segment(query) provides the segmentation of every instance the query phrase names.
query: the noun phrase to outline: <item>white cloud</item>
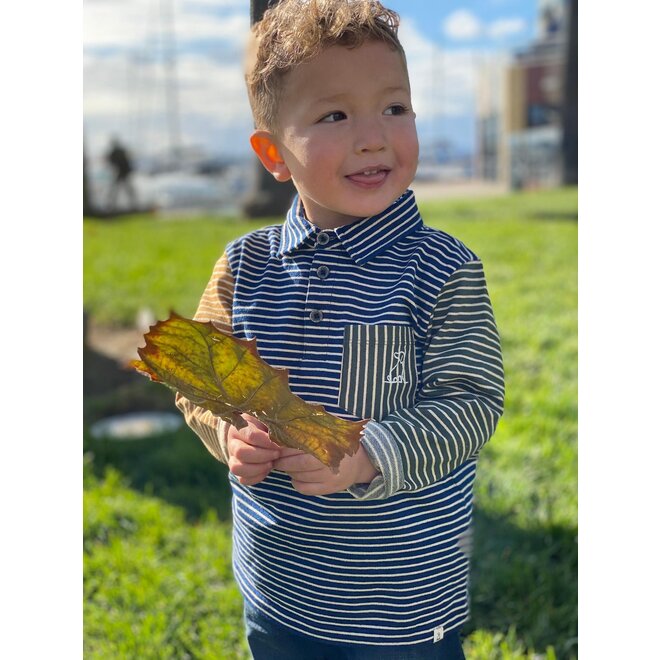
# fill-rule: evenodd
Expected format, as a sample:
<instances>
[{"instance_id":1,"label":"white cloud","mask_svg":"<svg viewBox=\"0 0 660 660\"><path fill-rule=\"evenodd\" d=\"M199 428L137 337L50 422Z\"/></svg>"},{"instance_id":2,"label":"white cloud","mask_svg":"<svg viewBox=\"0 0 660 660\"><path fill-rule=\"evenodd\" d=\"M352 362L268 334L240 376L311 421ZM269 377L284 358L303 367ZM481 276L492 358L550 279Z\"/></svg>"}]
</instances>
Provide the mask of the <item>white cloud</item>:
<instances>
[{"instance_id":1,"label":"white cloud","mask_svg":"<svg viewBox=\"0 0 660 660\"><path fill-rule=\"evenodd\" d=\"M450 14L445 20L443 24L444 33L451 39L456 40L469 40L477 38L481 35L483 28L482 23L476 15L468 10L463 9L459 9Z\"/></svg>"},{"instance_id":2,"label":"white cloud","mask_svg":"<svg viewBox=\"0 0 660 660\"><path fill-rule=\"evenodd\" d=\"M494 40L501 40L522 33L527 27L527 23L523 18L519 17L500 18L486 24L481 21L474 13L464 9L458 9L449 15L445 20L442 27L445 35L451 39L457 41L474 40L484 36Z\"/></svg>"},{"instance_id":3,"label":"white cloud","mask_svg":"<svg viewBox=\"0 0 660 660\"><path fill-rule=\"evenodd\" d=\"M120 52L106 57L89 55L85 58L83 108L91 148L94 152L104 148L110 134L119 133L138 151L145 153L163 151L168 142L166 114L166 72L162 62L136 64L127 53ZM244 142L244 150L248 153L247 136L251 127L251 115L244 84L241 62L235 61L221 62L201 54L183 54L178 57L176 70L178 107L184 144L201 144L210 152L238 152ZM233 143L227 144L227 135L236 137ZM198 127L202 123L206 133L201 134Z\"/></svg>"},{"instance_id":4,"label":"white cloud","mask_svg":"<svg viewBox=\"0 0 660 660\"><path fill-rule=\"evenodd\" d=\"M131 2L95 2L85 4L83 14L83 43L85 48L103 47L144 48L146 44L159 44L165 30L169 29L169 19L159 11L160 4L145 0L135 0ZM195 1L175 4L173 14L176 39L179 43L203 39L214 39L225 40L235 44L243 44L249 30L249 10L246 6L240 11L222 15L216 12L208 11L210 7L238 7L236 3L215 3Z\"/></svg>"},{"instance_id":5,"label":"white cloud","mask_svg":"<svg viewBox=\"0 0 660 660\"><path fill-rule=\"evenodd\" d=\"M413 22L403 18L399 34L406 53L412 89L413 106L417 115L418 123L432 121L434 117L471 114L474 110L474 96L476 80L477 58L471 49L442 49L436 44L422 35Z\"/></svg>"},{"instance_id":6,"label":"white cloud","mask_svg":"<svg viewBox=\"0 0 660 660\"><path fill-rule=\"evenodd\" d=\"M129 2L85 1L84 8L84 70L83 105L87 145L92 152L104 149L109 135L119 134L138 151L145 153L163 151L168 143L168 126L166 108L166 73L163 48L163 18L159 11L159 3L152 0L133 0ZM201 144L211 152L238 152L244 144L247 153L247 136L251 127L251 115L244 85L242 66L243 47L249 31L249 4L243 0L187 0L174 3L177 54L176 67L177 94L183 144ZM203 50L193 45L202 41L209 42Z\"/></svg>"},{"instance_id":7,"label":"white cloud","mask_svg":"<svg viewBox=\"0 0 660 660\"><path fill-rule=\"evenodd\" d=\"M511 18L499 19L488 25L487 32L492 39L502 39L521 33L526 29L527 25L526 21L524 19L517 17Z\"/></svg>"}]
</instances>

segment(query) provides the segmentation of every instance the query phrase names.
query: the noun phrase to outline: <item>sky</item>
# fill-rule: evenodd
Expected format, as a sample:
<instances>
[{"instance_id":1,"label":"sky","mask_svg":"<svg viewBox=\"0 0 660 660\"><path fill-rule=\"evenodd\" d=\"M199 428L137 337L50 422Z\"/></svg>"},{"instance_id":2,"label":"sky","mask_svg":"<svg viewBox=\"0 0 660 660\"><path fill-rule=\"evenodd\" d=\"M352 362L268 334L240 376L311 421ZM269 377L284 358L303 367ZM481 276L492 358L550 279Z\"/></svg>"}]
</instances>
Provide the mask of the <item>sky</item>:
<instances>
[{"instance_id":1,"label":"sky","mask_svg":"<svg viewBox=\"0 0 660 660\"><path fill-rule=\"evenodd\" d=\"M166 152L174 141L189 149L199 149L218 157L249 157L248 137L253 127L242 75L243 48L249 28L249 0L85 0L83 6L83 100L85 145L89 155L97 156L104 151L113 135L120 137L137 155L154 155ZM552 0L393 0L383 3L401 15L400 37L407 54L415 109L422 151L441 140L449 140L456 151L470 151L474 142L475 120L474 116L476 71L485 60L501 59L536 38L539 5ZM167 62L175 62L177 98L177 123L168 122L166 81L172 71ZM171 47L172 24L175 46Z\"/></svg>"}]
</instances>

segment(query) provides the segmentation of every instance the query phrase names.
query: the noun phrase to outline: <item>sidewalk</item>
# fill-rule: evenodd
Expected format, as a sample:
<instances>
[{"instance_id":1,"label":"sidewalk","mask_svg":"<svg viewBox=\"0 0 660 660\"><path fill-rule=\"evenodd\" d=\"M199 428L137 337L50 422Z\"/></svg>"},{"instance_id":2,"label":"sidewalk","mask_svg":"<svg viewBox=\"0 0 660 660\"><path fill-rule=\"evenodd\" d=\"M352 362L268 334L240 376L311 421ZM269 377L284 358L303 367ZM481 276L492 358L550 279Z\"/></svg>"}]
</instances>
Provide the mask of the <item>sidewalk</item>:
<instances>
[{"instance_id":1,"label":"sidewalk","mask_svg":"<svg viewBox=\"0 0 660 660\"><path fill-rule=\"evenodd\" d=\"M500 196L508 193L509 191L506 185L498 182L475 180L464 180L466 181L447 182L425 181L413 181L411 188L415 191L415 196L418 201L423 201L437 199L444 199L461 198L472 199L476 197L487 197Z\"/></svg>"}]
</instances>

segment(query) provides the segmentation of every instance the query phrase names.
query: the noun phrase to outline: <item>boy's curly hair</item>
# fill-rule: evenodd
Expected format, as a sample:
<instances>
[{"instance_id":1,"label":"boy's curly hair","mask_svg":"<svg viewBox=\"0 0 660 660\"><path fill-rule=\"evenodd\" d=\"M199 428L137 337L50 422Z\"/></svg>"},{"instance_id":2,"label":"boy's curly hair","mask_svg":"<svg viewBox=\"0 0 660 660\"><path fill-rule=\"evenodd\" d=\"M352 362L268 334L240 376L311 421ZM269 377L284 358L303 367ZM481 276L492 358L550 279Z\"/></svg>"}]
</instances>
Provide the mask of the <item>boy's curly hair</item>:
<instances>
[{"instance_id":1,"label":"boy's curly hair","mask_svg":"<svg viewBox=\"0 0 660 660\"><path fill-rule=\"evenodd\" d=\"M334 45L356 48L367 40L376 40L384 42L400 53L405 66L405 54L398 37L399 15L375 0L282 0L265 12L262 20L253 26L251 43L248 47L246 80L248 93L256 128L274 130L276 125L277 111L285 75L296 66Z\"/></svg>"}]
</instances>

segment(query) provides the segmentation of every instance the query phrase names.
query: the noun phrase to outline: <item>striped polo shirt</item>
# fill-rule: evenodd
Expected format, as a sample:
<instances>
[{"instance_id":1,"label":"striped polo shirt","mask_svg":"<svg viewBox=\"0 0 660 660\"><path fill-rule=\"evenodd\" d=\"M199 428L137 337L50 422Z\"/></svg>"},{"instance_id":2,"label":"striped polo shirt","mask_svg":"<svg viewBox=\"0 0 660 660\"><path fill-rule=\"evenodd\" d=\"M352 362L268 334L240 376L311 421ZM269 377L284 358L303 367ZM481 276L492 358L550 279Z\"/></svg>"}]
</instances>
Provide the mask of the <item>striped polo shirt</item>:
<instances>
[{"instance_id":1,"label":"striped polo shirt","mask_svg":"<svg viewBox=\"0 0 660 660\"><path fill-rule=\"evenodd\" d=\"M287 473L274 470L259 485L243 486L230 474L233 493L233 569L244 599L268 617L295 632L324 640L353 644L404 645L427 642L464 623L469 613L468 580L472 494L478 453L494 431L503 408L504 387L500 345L480 260L463 243L443 232L424 225L411 189L381 213L332 230L321 230L307 220L301 202L295 197L284 224L262 228L230 243L216 265L195 318L211 321L240 338L256 338L259 353L271 366L289 369L290 390L302 398L348 420L369 420L361 441L380 474L369 484L358 484L342 492L325 496L305 496L295 490ZM227 423L179 396L177 402L187 421L217 459L226 462Z\"/></svg>"}]
</instances>

